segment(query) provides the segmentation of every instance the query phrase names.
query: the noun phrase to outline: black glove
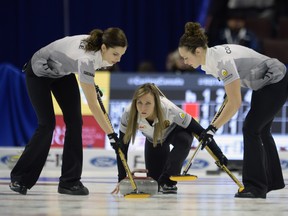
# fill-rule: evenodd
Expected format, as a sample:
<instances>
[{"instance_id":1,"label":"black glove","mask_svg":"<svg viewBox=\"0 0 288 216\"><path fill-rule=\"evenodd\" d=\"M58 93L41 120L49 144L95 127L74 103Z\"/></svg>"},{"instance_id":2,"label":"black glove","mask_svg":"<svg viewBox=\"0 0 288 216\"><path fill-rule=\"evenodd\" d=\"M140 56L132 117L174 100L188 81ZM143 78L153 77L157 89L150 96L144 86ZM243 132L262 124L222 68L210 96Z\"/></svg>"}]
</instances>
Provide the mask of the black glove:
<instances>
[{"instance_id":1,"label":"black glove","mask_svg":"<svg viewBox=\"0 0 288 216\"><path fill-rule=\"evenodd\" d=\"M113 132L114 133L108 134L109 141L113 149L117 152L117 149L118 151L120 141L118 137L117 133Z\"/></svg>"},{"instance_id":2,"label":"black glove","mask_svg":"<svg viewBox=\"0 0 288 216\"><path fill-rule=\"evenodd\" d=\"M223 154L222 156L218 157L220 165L224 165L227 166L228 162L228 161L227 157Z\"/></svg>"},{"instance_id":3,"label":"black glove","mask_svg":"<svg viewBox=\"0 0 288 216\"><path fill-rule=\"evenodd\" d=\"M207 145L216 157L217 157L220 164L220 165L224 165L227 166L228 162L228 160L219 147L216 143L214 139L213 138L212 142L208 143ZM217 162L216 165L218 166Z\"/></svg>"},{"instance_id":4,"label":"black glove","mask_svg":"<svg viewBox=\"0 0 288 216\"><path fill-rule=\"evenodd\" d=\"M202 143L201 151L202 150L203 150L207 144L208 145L213 139L213 137L217 130L217 128L212 125L210 125L200 134L199 139Z\"/></svg>"}]
</instances>

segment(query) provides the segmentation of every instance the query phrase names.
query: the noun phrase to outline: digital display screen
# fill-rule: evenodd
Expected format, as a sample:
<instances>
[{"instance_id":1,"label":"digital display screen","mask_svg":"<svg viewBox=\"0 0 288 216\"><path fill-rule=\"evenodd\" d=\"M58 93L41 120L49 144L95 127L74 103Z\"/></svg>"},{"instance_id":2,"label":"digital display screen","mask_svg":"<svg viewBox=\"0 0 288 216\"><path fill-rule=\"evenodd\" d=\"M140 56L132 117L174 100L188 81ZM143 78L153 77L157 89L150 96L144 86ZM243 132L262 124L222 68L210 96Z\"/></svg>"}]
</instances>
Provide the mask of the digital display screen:
<instances>
[{"instance_id":1,"label":"digital display screen","mask_svg":"<svg viewBox=\"0 0 288 216\"><path fill-rule=\"evenodd\" d=\"M110 79L110 90L109 113L114 129L118 134L121 115L124 109L130 102L134 92L138 86L148 82L153 83L158 86L165 96L181 108L190 114L205 128L209 125L224 100L225 91L222 82L213 77L202 74L184 74L180 75L170 74L113 74L112 72ZM231 120L219 129L214 137L217 143L225 154L231 159L242 159L243 155L243 144L242 129L244 120L250 107L250 102L252 90L242 88L242 103L241 107ZM272 130L273 135L278 148L288 150L288 104L286 103L274 119ZM129 145L135 149L143 149L145 138L141 133L138 133L134 145ZM193 142L193 147L197 146L198 142L195 138Z\"/></svg>"}]
</instances>

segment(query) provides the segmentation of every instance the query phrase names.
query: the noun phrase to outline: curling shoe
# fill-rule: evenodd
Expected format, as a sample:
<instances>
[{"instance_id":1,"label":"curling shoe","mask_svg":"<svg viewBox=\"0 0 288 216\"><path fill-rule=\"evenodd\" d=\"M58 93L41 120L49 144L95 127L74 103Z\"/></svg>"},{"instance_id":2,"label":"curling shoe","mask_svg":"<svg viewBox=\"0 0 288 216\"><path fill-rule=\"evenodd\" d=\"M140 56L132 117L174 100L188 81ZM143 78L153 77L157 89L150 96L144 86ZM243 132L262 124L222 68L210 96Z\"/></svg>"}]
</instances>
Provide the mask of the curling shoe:
<instances>
[{"instance_id":1,"label":"curling shoe","mask_svg":"<svg viewBox=\"0 0 288 216\"><path fill-rule=\"evenodd\" d=\"M10 189L23 195L26 195L27 193L27 187L23 185L22 186L19 182L15 181L16 182L11 182L9 185Z\"/></svg>"},{"instance_id":2,"label":"curling shoe","mask_svg":"<svg viewBox=\"0 0 288 216\"><path fill-rule=\"evenodd\" d=\"M80 181L78 184L70 187L64 187L59 185L58 188L58 193L62 194L73 195L88 195L89 193L88 187L87 189Z\"/></svg>"},{"instance_id":3,"label":"curling shoe","mask_svg":"<svg viewBox=\"0 0 288 216\"><path fill-rule=\"evenodd\" d=\"M177 191L178 189L176 185L167 186L169 185L163 184L165 185L161 185L159 189L159 192L162 192L164 194L177 194Z\"/></svg>"},{"instance_id":4,"label":"curling shoe","mask_svg":"<svg viewBox=\"0 0 288 216\"><path fill-rule=\"evenodd\" d=\"M265 193L261 194L257 194L257 195L253 193L252 192L245 189L243 191L239 192L239 191L235 194L235 198L259 198L266 199L266 195Z\"/></svg>"}]
</instances>

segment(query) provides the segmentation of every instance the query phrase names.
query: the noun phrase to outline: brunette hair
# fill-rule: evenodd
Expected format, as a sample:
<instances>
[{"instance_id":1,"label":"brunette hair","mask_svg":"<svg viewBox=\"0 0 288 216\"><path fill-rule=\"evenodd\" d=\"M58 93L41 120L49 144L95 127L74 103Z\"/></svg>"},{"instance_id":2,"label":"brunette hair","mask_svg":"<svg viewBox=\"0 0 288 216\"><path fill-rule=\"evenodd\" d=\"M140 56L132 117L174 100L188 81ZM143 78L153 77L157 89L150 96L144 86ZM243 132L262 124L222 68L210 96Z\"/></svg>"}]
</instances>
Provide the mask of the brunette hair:
<instances>
[{"instance_id":1,"label":"brunette hair","mask_svg":"<svg viewBox=\"0 0 288 216\"><path fill-rule=\"evenodd\" d=\"M207 48L208 40L208 39L204 31L204 29L202 29L200 24L195 22L187 22L185 25L185 31L183 35L181 37L179 43L179 47L184 47L193 54L195 53L196 48L201 47L205 49Z\"/></svg>"},{"instance_id":2,"label":"brunette hair","mask_svg":"<svg viewBox=\"0 0 288 216\"><path fill-rule=\"evenodd\" d=\"M125 33L120 28L112 27L103 31L100 29L95 29L90 32L89 37L88 37L82 41L85 42L85 51L97 51L101 49L101 44L105 44L107 48L112 48L120 46L121 47L127 47L128 45L127 39Z\"/></svg>"}]
</instances>

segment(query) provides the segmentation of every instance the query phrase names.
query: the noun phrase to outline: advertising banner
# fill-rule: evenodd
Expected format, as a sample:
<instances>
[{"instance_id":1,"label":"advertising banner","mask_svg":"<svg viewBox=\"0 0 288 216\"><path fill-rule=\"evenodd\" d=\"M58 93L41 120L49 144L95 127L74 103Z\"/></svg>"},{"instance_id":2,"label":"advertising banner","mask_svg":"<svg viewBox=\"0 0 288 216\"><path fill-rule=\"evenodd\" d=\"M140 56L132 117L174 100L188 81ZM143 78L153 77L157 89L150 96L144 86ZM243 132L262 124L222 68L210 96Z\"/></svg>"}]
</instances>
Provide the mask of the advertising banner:
<instances>
[{"instance_id":1,"label":"advertising banner","mask_svg":"<svg viewBox=\"0 0 288 216\"><path fill-rule=\"evenodd\" d=\"M94 118L89 108L84 94L79 84L81 99L81 107L83 118L83 126L82 131L83 147L92 148L105 148L105 137L106 137L104 132ZM53 103L56 116L56 126L54 131L52 143L51 142L52 147L63 147L66 127L63 118L62 112L56 100L53 95ZM106 71L98 71L95 75L95 82L99 87L103 94L102 101L108 113L109 109L108 103L109 105L110 91L110 72Z\"/></svg>"}]
</instances>

